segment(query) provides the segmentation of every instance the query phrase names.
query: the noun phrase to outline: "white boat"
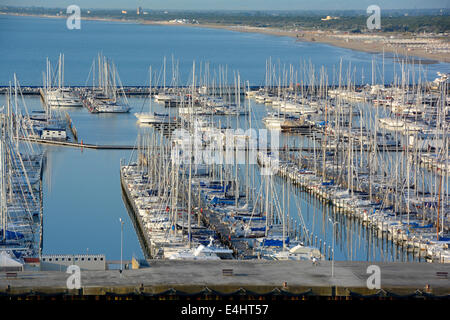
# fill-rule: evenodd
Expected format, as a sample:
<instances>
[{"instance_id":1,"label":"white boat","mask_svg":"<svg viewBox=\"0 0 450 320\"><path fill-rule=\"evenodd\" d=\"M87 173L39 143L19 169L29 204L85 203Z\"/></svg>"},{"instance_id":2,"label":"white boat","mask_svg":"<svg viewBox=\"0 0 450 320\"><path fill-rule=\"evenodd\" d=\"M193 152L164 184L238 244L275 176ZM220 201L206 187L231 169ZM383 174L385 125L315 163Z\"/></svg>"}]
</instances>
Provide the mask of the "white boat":
<instances>
[{"instance_id":1,"label":"white boat","mask_svg":"<svg viewBox=\"0 0 450 320\"><path fill-rule=\"evenodd\" d=\"M323 256L317 248L304 246L300 244L299 244L285 251L273 252L273 257L277 260L310 260L311 258L315 258L320 260L323 259Z\"/></svg>"},{"instance_id":2,"label":"white boat","mask_svg":"<svg viewBox=\"0 0 450 320\"><path fill-rule=\"evenodd\" d=\"M71 88L64 87L64 55L60 55L59 59L58 68L58 87L52 88L51 78L48 72L47 77L46 89L44 90L45 96L45 100L46 104L50 107L82 107L83 105L81 100L74 93ZM49 68L49 65L46 66ZM47 71L51 69L47 69Z\"/></svg>"},{"instance_id":3,"label":"white boat","mask_svg":"<svg viewBox=\"0 0 450 320\"><path fill-rule=\"evenodd\" d=\"M83 106L81 100L76 97L69 91L62 89L58 89L54 90L48 90L46 93L46 98L47 104L51 107L81 107Z\"/></svg>"},{"instance_id":4,"label":"white boat","mask_svg":"<svg viewBox=\"0 0 450 320\"><path fill-rule=\"evenodd\" d=\"M263 119L263 121L266 127L270 129L281 130L282 123L286 120L283 119L278 117L267 117Z\"/></svg>"},{"instance_id":5,"label":"white boat","mask_svg":"<svg viewBox=\"0 0 450 320\"><path fill-rule=\"evenodd\" d=\"M283 114L279 113L281 114L269 114L267 117L263 118L263 122L267 128L277 130L281 130L283 124L286 120L290 120L295 119L295 118L289 115Z\"/></svg>"},{"instance_id":6,"label":"white boat","mask_svg":"<svg viewBox=\"0 0 450 320\"><path fill-rule=\"evenodd\" d=\"M110 102L106 103L100 103L96 104L96 108L97 112L102 113L127 113L131 109L128 105L124 104L120 104L113 102Z\"/></svg>"},{"instance_id":7,"label":"white boat","mask_svg":"<svg viewBox=\"0 0 450 320\"><path fill-rule=\"evenodd\" d=\"M168 123L170 122L170 118L168 114L161 114L150 112L146 112L148 113L137 113L133 114L139 119L137 120L141 123L152 124L161 124Z\"/></svg>"},{"instance_id":8,"label":"white boat","mask_svg":"<svg viewBox=\"0 0 450 320\"><path fill-rule=\"evenodd\" d=\"M220 258L214 251L209 249L203 245L199 245L196 249L193 249L181 250L175 253L170 256L169 257L170 260L220 260Z\"/></svg>"},{"instance_id":9,"label":"white boat","mask_svg":"<svg viewBox=\"0 0 450 320\"><path fill-rule=\"evenodd\" d=\"M80 100L70 99L57 99L53 100L47 100L48 105L51 107L82 107L82 103Z\"/></svg>"},{"instance_id":10,"label":"white boat","mask_svg":"<svg viewBox=\"0 0 450 320\"><path fill-rule=\"evenodd\" d=\"M403 120L399 119L385 118L380 118L379 121L380 125L386 129L392 130L395 131L401 131L405 129L405 123Z\"/></svg>"},{"instance_id":11,"label":"white boat","mask_svg":"<svg viewBox=\"0 0 450 320\"><path fill-rule=\"evenodd\" d=\"M154 96L154 97L157 102L163 102L167 101L176 100L178 99L178 96L164 93L159 93Z\"/></svg>"},{"instance_id":12,"label":"white boat","mask_svg":"<svg viewBox=\"0 0 450 320\"><path fill-rule=\"evenodd\" d=\"M224 259L233 259L233 250L227 248L216 246L213 243L213 239L214 238L210 237L210 243L205 247L201 245L197 248L197 250L201 248L199 247L202 246L201 251L204 252L210 252L216 254L219 258Z\"/></svg>"}]
</instances>

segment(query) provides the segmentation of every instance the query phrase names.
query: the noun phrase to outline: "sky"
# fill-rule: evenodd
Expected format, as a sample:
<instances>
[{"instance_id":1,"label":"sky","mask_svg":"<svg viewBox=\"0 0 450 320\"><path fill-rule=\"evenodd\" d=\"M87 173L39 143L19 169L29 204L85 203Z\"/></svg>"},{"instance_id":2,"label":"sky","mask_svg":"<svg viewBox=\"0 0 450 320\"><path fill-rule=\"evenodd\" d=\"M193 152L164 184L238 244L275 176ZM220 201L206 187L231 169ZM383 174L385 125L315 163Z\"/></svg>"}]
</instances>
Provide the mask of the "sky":
<instances>
[{"instance_id":1,"label":"sky","mask_svg":"<svg viewBox=\"0 0 450 320\"><path fill-rule=\"evenodd\" d=\"M74 4L78 5L82 8L117 8L128 9L140 6L146 9L153 9L158 10L163 9L198 10L202 9L207 10L311 10L364 10L370 5L378 5L382 9L411 9L434 8L450 8L450 0L313 0L221 0L99 0L95 1L89 0L0 0L0 5L21 6L55 7L62 8Z\"/></svg>"}]
</instances>

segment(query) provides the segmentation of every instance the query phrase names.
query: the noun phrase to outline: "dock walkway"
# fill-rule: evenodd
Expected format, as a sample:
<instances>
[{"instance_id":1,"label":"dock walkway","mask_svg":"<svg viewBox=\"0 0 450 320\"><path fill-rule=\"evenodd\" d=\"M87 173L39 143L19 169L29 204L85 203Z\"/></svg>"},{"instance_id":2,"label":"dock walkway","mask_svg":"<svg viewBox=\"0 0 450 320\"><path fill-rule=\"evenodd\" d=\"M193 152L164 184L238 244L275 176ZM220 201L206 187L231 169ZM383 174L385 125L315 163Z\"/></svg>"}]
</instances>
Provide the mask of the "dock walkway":
<instances>
[{"instance_id":1,"label":"dock walkway","mask_svg":"<svg viewBox=\"0 0 450 320\"><path fill-rule=\"evenodd\" d=\"M29 142L43 144L59 146L79 148L94 149L103 150L107 149L108 150L131 150L135 148L135 146L127 145L104 145L84 143L82 142L84 141L78 142L62 141L33 138L19 138L23 141L27 141Z\"/></svg>"},{"instance_id":2,"label":"dock walkway","mask_svg":"<svg viewBox=\"0 0 450 320\"><path fill-rule=\"evenodd\" d=\"M24 141L28 141L34 143L61 146L79 148L93 149L104 150L131 150L136 148L136 146L128 145L105 145L85 143L81 140L81 142L61 141L55 140L51 140L35 138L26 138L22 137L21 140ZM255 151L264 151L293 152L298 151L313 152L314 148L298 147L285 147L273 148L269 147L267 148L256 148ZM397 148L393 148L385 151L398 152L402 152L406 149ZM245 151L249 148L239 148L238 150ZM154 147L154 149L158 149L160 147ZM233 150L236 150L234 147Z\"/></svg>"},{"instance_id":3,"label":"dock walkway","mask_svg":"<svg viewBox=\"0 0 450 320\"><path fill-rule=\"evenodd\" d=\"M134 294L138 292L157 294L172 289L190 293L197 293L207 288L224 293L236 292L241 289L262 294L277 290L289 293L302 293L310 290L312 295L348 297L352 292L365 295L378 293L379 289L367 289L368 272L367 267L372 264L380 266L381 290L401 295L415 294L418 290L441 296L450 294L450 281L437 276L440 272L450 272L450 265L419 263L376 263L341 261L335 261L334 277L331 277L331 261L321 261L316 267L309 261L226 260L210 261L148 260L149 267L140 269L124 270L121 276L117 270L97 271L81 271L82 295L104 295L109 293L124 294ZM17 277L9 280L4 273L0 273L0 293L6 291L10 294L28 293L32 290L36 292L47 293L68 292L66 285L68 273L56 271L26 271L17 273ZM232 275L222 275L225 268L233 271Z\"/></svg>"}]
</instances>

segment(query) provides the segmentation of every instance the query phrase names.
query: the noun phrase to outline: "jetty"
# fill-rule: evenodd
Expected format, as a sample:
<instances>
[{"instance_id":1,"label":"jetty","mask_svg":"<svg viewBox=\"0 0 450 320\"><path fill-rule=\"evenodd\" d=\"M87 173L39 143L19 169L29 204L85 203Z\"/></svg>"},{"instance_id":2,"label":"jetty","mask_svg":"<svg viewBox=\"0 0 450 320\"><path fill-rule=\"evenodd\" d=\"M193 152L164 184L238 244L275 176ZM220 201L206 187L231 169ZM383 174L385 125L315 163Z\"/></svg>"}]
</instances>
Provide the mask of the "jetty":
<instances>
[{"instance_id":1,"label":"jetty","mask_svg":"<svg viewBox=\"0 0 450 320\"><path fill-rule=\"evenodd\" d=\"M202 261L156 260L148 260L149 267L138 269L126 269L121 273L117 270L95 271L81 270L81 289L67 289L66 284L68 273L56 271L28 271L18 272L14 278L8 278L4 273L0 274L0 294L10 297L27 297L39 294L72 296L133 296L169 298L187 296L209 297L214 296L219 298L232 295L242 295L259 297L263 300L274 296L296 299L301 295L346 299L367 296L374 298L390 298L415 295L425 298L449 296L450 286L447 276L450 269L449 265L414 263L376 263L380 270L381 288L369 289L367 285L370 274L366 271L371 264L366 262L334 261L334 277L331 276L331 261L321 261L317 266L308 261L291 261L237 260ZM224 274L224 270L231 271Z\"/></svg>"}]
</instances>

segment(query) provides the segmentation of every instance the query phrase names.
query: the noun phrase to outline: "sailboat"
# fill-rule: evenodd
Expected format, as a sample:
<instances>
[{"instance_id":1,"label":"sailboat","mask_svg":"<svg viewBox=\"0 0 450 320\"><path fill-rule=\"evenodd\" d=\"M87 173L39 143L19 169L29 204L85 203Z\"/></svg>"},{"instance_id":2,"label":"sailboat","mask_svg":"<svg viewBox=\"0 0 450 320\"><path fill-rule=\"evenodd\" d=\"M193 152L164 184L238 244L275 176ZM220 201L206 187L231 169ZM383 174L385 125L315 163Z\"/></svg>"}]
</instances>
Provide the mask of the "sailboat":
<instances>
[{"instance_id":1,"label":"sailboat","mask_svg":"<svg viewBox=\"0 0 450 320\"><path fill-rule=\"evenodd\" d=\"M150 66L149 74L150 72L149 95L149 112L145 112L137 113L133 114L138 118L139 123L148 124L165 124L170 122L170 118L169 114L152 112L152 93L151 95L152 89L152 69Z\"/></svg>"},{"instance_id":2,"label":"sailboat","mask_svg":"<svg viewBox=\"0 0 450 320\"><path fill-rule=\"evenodd\" d=\"M81 93L84 102L91 112L100 113L127 113L131 109L116 68L114 64L101 55L99 53L98 60L98 88L93 87L92 91L86 91ZM95 59L94 61L91 70L95 70ZM93 72L93 81L95 72L95 71Z\"/></svg>"},{"instance_id":3,"label":"sailboat","mask_svg":"<svg viewBox=\"0 0 450 320\"><path fill-rule=\"evenodd\" d=\"M52 87L53 81L51 74L51 63L50 65L47 59L47 81L45 89L45 98L46 102L49 107L81 107L83 106L82 102L73 92L71 88L64 87L64 55L60 54L59 58L58 67L58 82L57 87Z\"/></svg>"},{"instance_id":4,"label":"sailboat","mask_svg":"<svg viewBox=\"0 0 450 320\"><path fill-rule=\"evenodd\" d=\"M263 117L263 122L267 128L271 129L280 130L282 129L284 123L288 120L298 120L298 118L294 116L288 114L282 113L269 113L264 119Z\"/></svg>"},{"instance_id":5,"label":"sailboat","mask_svg":"<svg viewBox=\"0 0 450 320\"><path fill-rule=\"evenodd\" d=\"M42 217L42 205L40 199L41 194L40 190L41 172L43 157L42 153L34 151L31 145L27 142L20 142L19 137L27 137L27 131L23 128L21 119L18 113L19 108L17 99L11 100L8 92L6 109L0 118L0 250L8 250L16 258L27 256L34 256L38 254L39 217ZM15 78L15 95L17 96L18 86Z\"/></svg>"}]
</instances>

